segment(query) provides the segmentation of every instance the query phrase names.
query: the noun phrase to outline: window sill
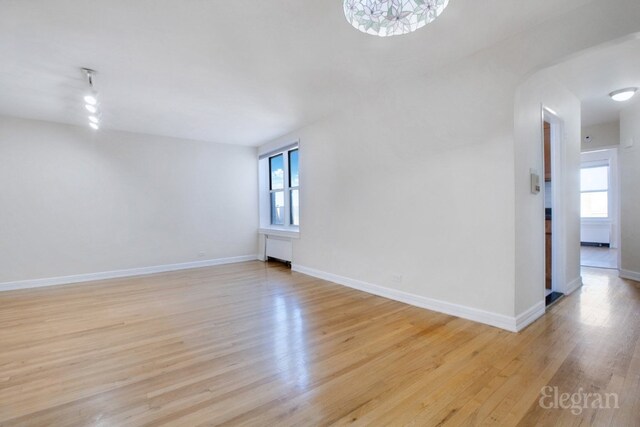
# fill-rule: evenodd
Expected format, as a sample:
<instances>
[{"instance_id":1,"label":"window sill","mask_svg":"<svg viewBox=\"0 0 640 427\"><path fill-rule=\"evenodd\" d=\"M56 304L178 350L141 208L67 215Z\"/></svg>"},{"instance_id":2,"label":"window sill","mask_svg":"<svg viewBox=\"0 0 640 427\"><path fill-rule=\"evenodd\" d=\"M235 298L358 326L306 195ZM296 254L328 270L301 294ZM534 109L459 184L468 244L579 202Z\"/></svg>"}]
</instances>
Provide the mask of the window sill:
<instances>
[{"instance_id":1,"label":"window sill","mask_svg":"<svg viewBox=\"0 0 640 427\"><path fill-rule=\"evenodd\" d=\"M581 223L586 224L609 224L613 222L611 218L581 218Z\"/></svg>"},{"instance_id":2,"label":"window sill","mask_svg":"<svg viewBox=\"0 0 640 427\"><path fill-rule=\"evenodd\" d=\"M298 229L286 228L269 227L267 228L260 228L258 232L263 235L267 235L279 237L284 237L296 239L300 239L300 234Z\"/></svg>"}]
</instances>

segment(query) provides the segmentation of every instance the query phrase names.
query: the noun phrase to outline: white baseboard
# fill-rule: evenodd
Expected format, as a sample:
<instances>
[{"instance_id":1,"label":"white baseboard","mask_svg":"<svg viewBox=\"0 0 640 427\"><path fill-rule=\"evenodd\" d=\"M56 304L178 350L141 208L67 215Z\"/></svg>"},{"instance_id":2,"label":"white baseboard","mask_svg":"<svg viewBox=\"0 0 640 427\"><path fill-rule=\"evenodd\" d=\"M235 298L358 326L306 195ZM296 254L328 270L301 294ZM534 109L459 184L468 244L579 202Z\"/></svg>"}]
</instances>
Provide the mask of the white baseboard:
<instances>
[{"instance_id":1,"label":"white baseboard","mask_svg":"<svg viewBox=\"0 0 640 427\"><path fill-rule=\"evenodd\" d=\"M583 286L582 276L579 276L579 277L573 280L567 284L564 294L569 295L578 289Z\"/></svg>"},{"instance_id":2,"label":"white baseboard","mask_svg":"<svg viewBox=\"0 0 640 427\"><path fill-rule=\"evenodd\" d=\"M139 276L167 272L229 264L250 261L258 259L258 255L247 255L235 257L190 262L128 269L95 273L82 274L78 275L59 277L0 283L0 291L4 291L35 288L95 281L118 278Z\"/></svg>"},{"instance_id":3,"label":"white baseboard","mask_svg":"<svg viewBox=\"0 0 640 427\"><path fill-rule=\"evenodd\" d=\"M516 317L516 325L515 327L516 331L521 331L545 314L546 308L546 304L544 300L543 300Z\"/></svg>"},{"instance_id":4,"label":"white baseboard","mask_svg":"<svg viewBox=\"0 0 640 427\"><path fill-rule=\"evenodd\" d=\"M416 295L345 277L298 265L293 263L292 270L311 276L369 293L418 307L466 319L514 332L518 332L518 319L504 315L474 308ZM535 313L526 312L527 316L520 319L521 325L528 325L540 316L539 305L535 305ZM542 302L542 314L544 314L544 302Z\"/></svg>"},{"instance_id":5,"label":"white baseboard","mask_svg":"<svg viewBox=\"0 0 640 427\"><path fill-rule=\"evenodd\" d=\"M622 269L620 270L619 271L619 277L624 278L622 279L627 279L635 281L640 282L640 273L628 270L624 270Z\"/></svg>"}]
</instances>

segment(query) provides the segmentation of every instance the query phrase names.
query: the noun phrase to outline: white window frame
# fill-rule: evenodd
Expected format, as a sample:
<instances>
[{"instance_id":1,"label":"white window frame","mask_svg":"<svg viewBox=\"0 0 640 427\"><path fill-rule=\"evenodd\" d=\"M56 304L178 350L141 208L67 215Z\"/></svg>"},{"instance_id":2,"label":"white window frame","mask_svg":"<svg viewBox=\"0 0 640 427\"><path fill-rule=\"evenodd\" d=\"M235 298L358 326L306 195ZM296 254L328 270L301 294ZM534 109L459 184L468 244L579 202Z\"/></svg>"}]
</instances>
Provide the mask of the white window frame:
<instances>
[{"instance_id":1,"label":"white window frame","mask_svg":"<svg viewBox=\"0 0 640 427\"><path fill-rule=\"evenodd\" d=\"M300 159L300 153L299 144L295 143L270 151L259 156L258 164L259 178L260 228L261 232L272 231L280 231L284 235L292 237L297 237L300 227L292 224L291 209L291 194L292 190L299 190L299 197L301 193L300 185L292 187L289 175L289 154L291 151L298 150L298 159ZM270 159L279 155L283 155L284 190L271 190L270 181ZM271 194L280 191L284 192L284 225L271 224ZM300 176L300 163L297 170ZM301 223L301 216L299 220Z\"/></svg>"},{"instance_id":2,"label":"white window frame","mask_svg":"<svg viewBox=\"0 0 640 427\"><path fill-rule=\"evenodd\" d=\"M292 199L292 195L294 190L298 190L298 200L300 200L300 181L299 172L300 168L299 166L300 152L298 147L289 149L286 153L285 168L285 196L288 192L288 197L285 203L285 213L287 213L287 220L290 226L293 227L299 228L299 225L293 224L293 218ZM289 166L290 158L291 154L294 150L298 152L298 186L291 186L291 178ZM298 216L300 214L298 211Z\"/></svg>"},{"instance_id":3,"label":"white window frame","mask_svg":"<svg viewBox=\"0 0 640 427\"><path fill-rule=\"evenodd\" d=\"M287 225L287 213L289 209L287 201L288 187L287 183L288 179L288 152L283 152L271 155L267 159L267 164L269 179L268 185L269 193L269 225L272 227L283 227ZM280 189L271 189L271 183L272 178L271 173L271 161L273 158L282 156L283 160L283 187ZM282 193L283 195L284 208L283 217L283 224L273 224L273 215L272 196L278 193Z\"/></svg>"}]
</instances>

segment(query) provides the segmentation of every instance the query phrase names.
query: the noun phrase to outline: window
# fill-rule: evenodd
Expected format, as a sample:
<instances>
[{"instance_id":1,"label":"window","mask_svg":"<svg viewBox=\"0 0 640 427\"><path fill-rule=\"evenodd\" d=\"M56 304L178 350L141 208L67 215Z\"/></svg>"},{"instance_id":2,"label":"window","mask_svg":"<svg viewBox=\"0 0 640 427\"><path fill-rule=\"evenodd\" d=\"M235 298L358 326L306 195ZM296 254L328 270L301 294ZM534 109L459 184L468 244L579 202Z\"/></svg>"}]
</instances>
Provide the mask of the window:
<instances>
[{"instance_id":1,"label":"window","mask_svg":"<svg viewBox=\"0 0 640 427\"><path fill-rule=\"evenodd\" d=\"M270 182L271 223L273 225L284 225L285 208L284 185L284 158L283 153L269 158Z\"/></svg>"},{"instance_id":2,"label":"window","mask_svg":"<svg viewBox=\"0 0 640 427\"><path fill-rule=\"evenodd\" d=\"M581 168L581 218L609 218L609 165L604 166L586 167Z\"/></svg>"},{"instance_id":3,"label":"window","mask_svg":"<svg viewBox=\"0 0 640 427\"><path fill-rule=\"evenodd\" d=\"M297 145L293 145L279 151L273 152L262 157L260 161L261 179L261 187L263 192L268 190L268 194L261 205L261 227L275 226L285 228L292 228L292 231L296 231L300 224L300 210L299 201L300 197L299 176L299 153Z\"/></svg>"},{"instance_id":4,"label":"window","mask_svg":"<svg viewBox=\"0 0 640 427\"><path fill-rule=\"evenodd\" d=\"M290 203L290 224L294 226L299 226L299 178L298 155L298 149L289 151L289 177Z\"/></svg>"}]
</instances>

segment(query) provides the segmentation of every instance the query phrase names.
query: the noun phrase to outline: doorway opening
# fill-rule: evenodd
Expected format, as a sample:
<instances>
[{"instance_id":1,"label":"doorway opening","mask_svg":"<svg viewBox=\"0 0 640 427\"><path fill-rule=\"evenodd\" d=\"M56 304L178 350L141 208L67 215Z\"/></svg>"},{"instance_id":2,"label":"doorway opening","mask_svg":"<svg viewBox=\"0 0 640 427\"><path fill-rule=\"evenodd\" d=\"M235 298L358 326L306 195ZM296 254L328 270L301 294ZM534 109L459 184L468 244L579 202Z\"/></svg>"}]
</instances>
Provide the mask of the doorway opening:
<instances>
[{"instance_id":1,"label":"doorway opening","mask_svg":"<svg viewBox=\"0 0 640 427\"><path fill-rule=\"evenodd\" d=\"M559 222L561 215L561 208L559 186L554 184L560 182L561 130L561 121L554 113L547 109L543 109L543 139L544 163L543 167L544 175L545 241L545 300L547 308L558 301L565 295L558 291L558 279L562 265L560 257L562 252L559 246L561 240Z\"/></svg>"},{"instance_id":2,"label":"doorway opening","mask_svg":"<svg viewBox=\"0 0 640 427\"><path fill-rule=\"evenodd\" d=\"M581 153L581 266L599 268L618 269L618 250L619 232L618 205L617 148L610 148L590 151Z\"/></svg>"}]
</instances>

